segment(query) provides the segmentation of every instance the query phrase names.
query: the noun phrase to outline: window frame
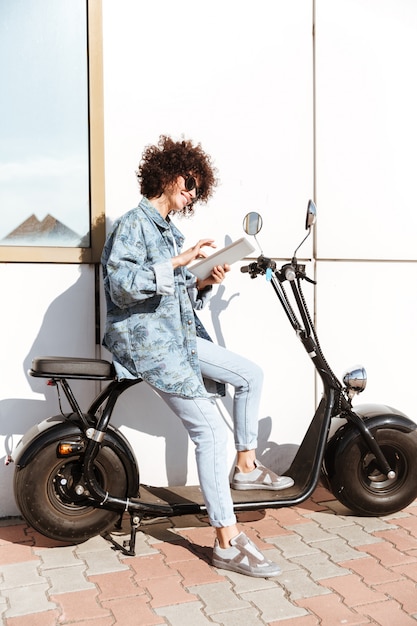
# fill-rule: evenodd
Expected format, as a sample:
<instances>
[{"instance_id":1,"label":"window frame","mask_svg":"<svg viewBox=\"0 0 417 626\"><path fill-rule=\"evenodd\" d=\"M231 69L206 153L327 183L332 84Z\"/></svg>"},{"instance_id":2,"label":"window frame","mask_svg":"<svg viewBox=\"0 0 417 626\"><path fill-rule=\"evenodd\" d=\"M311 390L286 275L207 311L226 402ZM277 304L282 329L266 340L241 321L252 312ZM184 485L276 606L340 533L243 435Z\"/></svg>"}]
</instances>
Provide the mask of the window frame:
<instances>
[{"instance_id":1,"label":"window frame","mask_svg":"<svg viewBox=\"0 0 417 626\"><path fill-rule=\"evenodd\" d=\"M88 119L89 173L90 235L90 247L22 246L0 246L0 262L41 263L99 263L105 236L105 204L104 181L104 117L103 94L103 53L102 30L102 0L86 0L87 17L88 91Z\"/></svg>"}]
</instances>

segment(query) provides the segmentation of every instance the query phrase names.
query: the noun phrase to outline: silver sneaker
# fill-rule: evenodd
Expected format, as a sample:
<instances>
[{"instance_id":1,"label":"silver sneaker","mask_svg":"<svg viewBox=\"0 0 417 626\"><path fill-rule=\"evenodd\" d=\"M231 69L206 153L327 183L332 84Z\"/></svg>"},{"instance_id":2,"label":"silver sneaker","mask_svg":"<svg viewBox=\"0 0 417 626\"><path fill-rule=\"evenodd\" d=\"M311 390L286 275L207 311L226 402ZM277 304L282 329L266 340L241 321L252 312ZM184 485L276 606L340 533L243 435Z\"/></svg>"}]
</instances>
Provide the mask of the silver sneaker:
<instances>
[{"instance_id":1,"label":"silver sneaker","mask_svg":"<svg viewBox=\"0 0 417 626\"><path fill-rule=\"evenodd\" d=\"M294 486L294 481L291 477L285 476L279 476L267 468L262 465L259 461L255 460L255 469L248 473L240 472L239 468L235 466L235 471L231 483L231 487L236 490L252 490L256 489L271 490L282 490Z\"/></svg>"},{"instance_id":2,"label":"silver sneaker","mask_svg":"<svg viewBox=\"0 0 417 626\"><path fill-rule=\"evenodd\" d=\"M215 567L232 571L254 577L264 578L276 576L280 574L281 570L277 564L267 559L251 540L242 532L230 541L231 547L223 549L220 547L217 538L214 546L212 563Z\"/></svg>"}]
</instances>

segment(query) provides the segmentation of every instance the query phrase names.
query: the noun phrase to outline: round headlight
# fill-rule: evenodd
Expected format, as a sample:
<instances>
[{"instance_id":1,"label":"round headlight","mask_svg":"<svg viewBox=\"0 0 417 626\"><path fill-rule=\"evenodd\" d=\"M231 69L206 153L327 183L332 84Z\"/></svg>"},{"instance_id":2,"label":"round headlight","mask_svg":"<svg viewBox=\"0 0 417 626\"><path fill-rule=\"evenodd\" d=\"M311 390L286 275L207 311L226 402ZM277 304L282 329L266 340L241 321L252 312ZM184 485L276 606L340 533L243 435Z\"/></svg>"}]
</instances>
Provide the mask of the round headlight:
<instances>
[{"instance_id":1,"label":"round headlight","mask_svg":"<svg viewBox=\"0 0 417 626\"><path fill-rule=\"evenodd\" d=\"M347 389L351 397L356 394L360 393L366 388L367 380L367 375L366 371L364 367L359 365L347 370L343 377L343 382Z\"/></svg>"}]
</instances>

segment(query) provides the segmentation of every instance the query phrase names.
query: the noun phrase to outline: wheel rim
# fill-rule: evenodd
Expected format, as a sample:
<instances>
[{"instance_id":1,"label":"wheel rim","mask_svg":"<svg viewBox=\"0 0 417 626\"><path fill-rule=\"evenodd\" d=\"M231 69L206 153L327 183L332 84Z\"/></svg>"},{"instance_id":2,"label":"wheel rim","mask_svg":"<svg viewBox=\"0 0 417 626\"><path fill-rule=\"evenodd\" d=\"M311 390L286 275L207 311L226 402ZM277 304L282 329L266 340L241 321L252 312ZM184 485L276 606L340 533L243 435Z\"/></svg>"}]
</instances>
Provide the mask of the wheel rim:
<instances>
[{"instance_id":1,"label":"wheel rim","mask_svg":"<svg viewBox=\"0 0 417 626\"><path fill-rule=\"evenodd\" d=\"M59 465L51 474L46 486L47 495L50 503L57 511L70 515L78 516L80 512L86 513L95 509L88 503L88 491L80 495L75 491L76 486L82 486L84 489L84 483L82 479L82 464L77 460L72 459L67 462ZM94 469L95 476L100 485L103 485L103 474L100 469L99 465L95 464Z\"/></svg>"},{"instance_id":2,"label":"wheel rim","mask_svg":"<svg viewBox=\"0 0 417 626\"><path fill-rule=\"evenodd\" d=\"M408 463L406 455L398 446L394 447L386 444L380 444L381 449L390 467L395 473L395 478L390 479L379 468L375 457L372 453L368 452L364 454L360 468L360 479L362 484L371 492L381 494L388 494L401 488L408 474Z\"/></svg>"}]
</instances>

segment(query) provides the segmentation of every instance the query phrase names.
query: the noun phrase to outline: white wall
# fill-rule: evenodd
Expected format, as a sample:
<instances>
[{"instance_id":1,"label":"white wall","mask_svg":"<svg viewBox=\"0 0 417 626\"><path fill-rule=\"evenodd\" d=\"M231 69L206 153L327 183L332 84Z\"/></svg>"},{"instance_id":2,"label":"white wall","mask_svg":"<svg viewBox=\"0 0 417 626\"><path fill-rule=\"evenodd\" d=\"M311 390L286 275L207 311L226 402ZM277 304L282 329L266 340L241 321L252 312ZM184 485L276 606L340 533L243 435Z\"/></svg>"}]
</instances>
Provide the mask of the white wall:
<instances>
[{"instance_id":1,"label":"white wall","mask_svg":"<svg viewBox=\"0 0 417 626\"><path fill-rule=\"evenodd\" d=\"M265 226L259 238L265 253L282 258L290 256L304 234L304 216L308 198L316 196L318 212L317 236L303 247L300 255L315 259L308 266L309 274L317 273L318 291L306 285L306 293L311 302L316 294L318 326L323 349L336 373L361 360L369 371L369 384L361 401L390 403L417 419L413 399L416 301L415 290L416 259L412 175L416 170L415 74L417 6L413 0L316 0L316 109L313 96L313 0L273 0L197 3L188 0L143 2L103 0L106 209L109 223L139 202L139 194L134 173L144 146L157 140L160 133L194 138L214 157L222 183L208 206L199 208L193 220L176 220L190 245L203 236L214 236L219 246L241 236L242 217L248 210L260 210ZM4 264L0 268L4 298L0 318L3 335L0 396L1 454L3 458L28 426L58 410L53 392L24 374L32 357L43 353L94 356L94 288L92 267ZM251 281L235 267L201 316L216 340L262 364L266 375L260 415L262 448L298 442L314 410L314 377L312 365L291 331L272 291L262 279ZM115 421L133 441L144 481L158 484L196 482L193 452L181 424L143 383L125 394L117 407ZM0 465L0 516L17 514L12 495L12 468ZM229 424L230 396L222 409ZM84 383L82 394L86 404L90 389ZM233 461L232 435L228 463Z\"/></svg>"},{"instance_id":2,"label":"white wall","mask_svg":"<svg viewBox=\"0 0 417 626\"><path fill-rule=\"evenodd\" d=\"M417 4L412 0L318 0L316 4L317 176L317 202L319 209L317 232L318 275L317 312L322 344L338 373L351 363L361 361L368 370L368 386L360 401L379 401L394 405L417 421L414 392L415 372L417 299L416 295L417 269L415 186L417 166L417 118L415 110L417 83L414 67L417 56Z\"/></svg>"}]
</instances>

